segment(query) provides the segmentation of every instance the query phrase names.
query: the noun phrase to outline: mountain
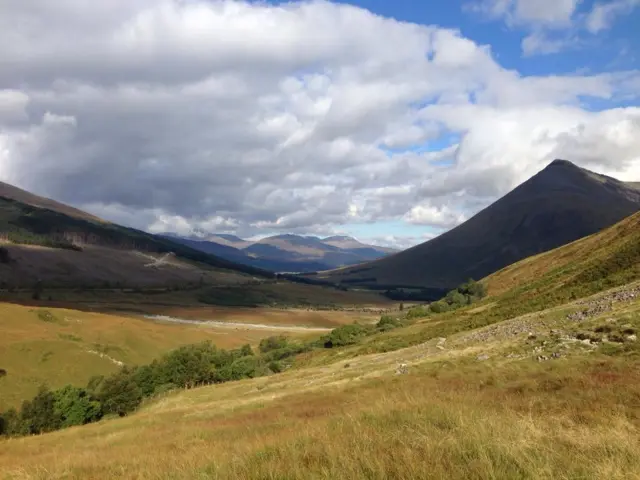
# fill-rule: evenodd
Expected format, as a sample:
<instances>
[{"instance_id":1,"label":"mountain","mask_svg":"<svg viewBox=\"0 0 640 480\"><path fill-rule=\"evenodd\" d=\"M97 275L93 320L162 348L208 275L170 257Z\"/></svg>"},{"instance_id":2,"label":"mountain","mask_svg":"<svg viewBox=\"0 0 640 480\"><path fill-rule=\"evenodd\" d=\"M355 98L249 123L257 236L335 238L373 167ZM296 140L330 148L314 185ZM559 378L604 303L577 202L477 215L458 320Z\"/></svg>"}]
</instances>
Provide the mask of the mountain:
<instances>
[{"instance_id":1,"label":"mountain","mask_svg":"<svg viewBox=\"0 0 640 480\"><path fill-rule=\"evenodd\" d=\"M612 178L583 169L566 160L555 160L543 170L464 223L432 240L397 254L359 266L323 272L314 278L331 282L370 286L376 288L410 287L432 289L434 293L448 290L471 278L479 279L519 260L566 244L612 225L640 209L640 190L636 184L627 184Z\"/></svg>"},{"instance_id":2,"label":"mountain","mask_svg":"<svg viewBox=\"0 0 640 480\"><path fill-rule=\"evenodd\" d=\"M6 183L0 182L0 198L11 199L22 204L54 211L72 217L92 221L96 221L104 223L104 220L83 211L47 198L41 197Z\"/></svg>"},{"instance_id":3,"label":"mountain","mask_svg":"<svg viewBox=\"0 0 640 480\"><path fill-rule=\"evenodd\" d=\"M276 272L316 272L344 266L353 265L381 258L397 250L364 244L351 237L336 236L323 239L313 236L304 236L289 234L271 236L255 241L245 240L234 235L220 234L201 234L197 237L181 238L171 235L173 239L198 250L220 256L232 261Z\"/></svg>"},{"instance_id":4,"label":"mountain","mask_svg":"<svg viewBox=\"0 0 640 480\"><path fill-rule=\"evenodd\" d=\"M206 253L170 239L110 223L75 208L30 193L6 184L0 184L0 240L3 249L0 258L0 283L9 287L30 287L39 282L55 286L95 286L118 285L135 287L150 286L175 286L207 280L211 283L246 281L242 278L251 275L271 277L272 273Z\"/></svg>"}]
</instances>

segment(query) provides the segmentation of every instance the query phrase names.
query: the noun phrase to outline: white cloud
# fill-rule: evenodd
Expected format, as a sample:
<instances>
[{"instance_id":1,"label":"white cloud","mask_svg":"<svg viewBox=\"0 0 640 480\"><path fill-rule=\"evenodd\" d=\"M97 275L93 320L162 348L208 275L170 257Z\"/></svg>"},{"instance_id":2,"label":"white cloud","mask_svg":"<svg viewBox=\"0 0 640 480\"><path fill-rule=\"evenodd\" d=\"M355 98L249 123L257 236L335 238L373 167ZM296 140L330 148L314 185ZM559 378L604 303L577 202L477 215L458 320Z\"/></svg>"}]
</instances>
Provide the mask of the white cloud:
<instances>
[{"instance_id":1,"label":"white cloud","mask_svg":"<svg viewBox=\"0 0 640 480\"><path fill-rule=\"evenodd\" d=\"M85 208L113 220L156 231L194 228L231 231L247 237L267 231L332 232L344 224L398 219L433 226L451 226L531 175L560 154L580 164L627 177L638 170L637 111L631 108L594 113L582 105L590 98L619 100L633 96L640 77L636 72L583 76L526 77L497 63L489 46L480 45L452 30L410 24L380 17L356 7L319 1L280 5L226 1L118 0L89 8L82 0L36 1L3 4L0 33L0 178ZM527 23L561 25L571 7L560 1L554 16L506 1L505 11Z\"/></svg>"},{"instance_id":2,"label":"white cloud","mask_svg":"<svg viewBox=\"0 0 640 480\"><path fill-rule=\"evenodd\" d=\"M603 30L609 29L615 21L617 17L629 13L640 5L640 0L613 0L607 3L597 2L594 6L592 10L588 15L586 21L586 27L588 31L594 34L598 33Z\"/></svg>"},{"instance_id":3,"label":"white cloud","mask_svg":"<svg viewBox=\"0 0 640 480\"><path fill-rule=\"evenodd\" d=\"M495 18L503 19L509 24L513 26L519 25L540 26L551 28L569 27L578 6L582 0L481 0L471 4L471 10Z\"/></svg>"},{"instance_id":4,"label":"white cloud","mask_svg":"<svg viewBox=\"0 0 640 480\"><path fill-rule=\"evenodd\" d=\"M462 223L467 219L465 215L459 212L454 211L448 205L434 206L427 202L423 204L413 207L404 217L407 222L411 224L426 225L446 228L450 228Z\"/></svg>"},{"instance_id":5,"label":"white cloud","mask_svg":"<svg viewBox=\"0 0 640 480\"><path fill-rule=\"evenodd\" d=\"M526 56L541 54L553 54L573 48L578 48L586 43L581 32L587 31L592 34L597 34L604 30L609 29L619 16L630 13L640 5L640 0L620 0L596 1L590 11L580 13L577 8L584 4L583 0L479 0L474 3L467 4L466 10L472 13L478 13L491 19L504 21L510 28L522 28L527 32L521 43L522 52Z\"/></svg>"}]
</instances>

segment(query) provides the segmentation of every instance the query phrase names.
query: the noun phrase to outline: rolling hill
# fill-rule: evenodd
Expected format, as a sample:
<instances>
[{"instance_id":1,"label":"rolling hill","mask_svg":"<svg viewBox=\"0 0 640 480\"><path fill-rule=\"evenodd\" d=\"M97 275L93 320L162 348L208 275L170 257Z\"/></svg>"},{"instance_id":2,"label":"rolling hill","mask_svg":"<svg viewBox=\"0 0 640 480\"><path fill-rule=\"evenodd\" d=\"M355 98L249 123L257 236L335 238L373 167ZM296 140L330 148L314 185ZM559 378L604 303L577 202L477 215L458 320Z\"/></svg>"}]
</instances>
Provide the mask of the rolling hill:
<instances>
[{"instance_id":1,"label":"rolling hill","mask_svg":"<svg viewBox=\"0 0 640 480\"><path fill-rule=\"evenodd\" d=\"M316 272L344 266L354 265L381 258L397 251L393 249L365 244L351 237L343 236L335 236L322 239L317 237L286 234L267 237L256 241L245 240L233 235L219 234L203 234L186 238L168 233L167 237L204 252L216 255L232 261L276 272Z\"/></svg>"},{"instance_id":2,"label":"rolling hill","mask_svg":"<svg viewBox=\"0 0 640 480\"><path fill-rule=\"evenodd\" d=\"M629 184L580 168L566 160L555 160L543 170L464 223L432 240L397 254L365 264L321 273L313 278L330 282L381 288L406 287L430 290L435 297L471 278L480 279L522 259L561 246L610 226L640 209L640 190L636 184Z\"/></svg>"},{"instance_id":3,"label":"rolling hill","mask_svg":"<svg viewBox=\"0 0 640 480\"><path fill-rule=\"evenodd\" d=\"M37 282L58 286L76 286L91 287L117 284L130 287L183 285L200 281L230 283L243 282L255 275L259 277L273 277L271 273L261 269L241 264L206 253L166 238L107 222L72 207L34 195L6 184L0 184L0 241L3 245L3 254L0 260L0 282L6 287L31 287ZM160 261L168 253L175 254Z\"/></svg>"}]
</instances>

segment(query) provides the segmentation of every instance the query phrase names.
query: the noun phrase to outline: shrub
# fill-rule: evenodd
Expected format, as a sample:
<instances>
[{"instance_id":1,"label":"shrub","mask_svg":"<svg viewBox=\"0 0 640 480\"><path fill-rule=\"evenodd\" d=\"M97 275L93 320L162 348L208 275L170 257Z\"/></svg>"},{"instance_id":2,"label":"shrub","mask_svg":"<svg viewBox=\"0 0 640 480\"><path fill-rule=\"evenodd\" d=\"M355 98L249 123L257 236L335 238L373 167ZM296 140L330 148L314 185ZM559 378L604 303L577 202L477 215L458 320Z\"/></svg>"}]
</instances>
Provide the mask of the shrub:
<instances>
[{"instance_id":1,"label":"shrub","mask_svg":"<svg viewBox=\"0 0 640 480\"><path fill-rule=\"evenodd\" d=\"M444 300L440 300L440 301L432 303L429 308L434 313L443 313L448 311L451 310L451 306Z\"/></svg>"},{"instance_id":2,"label":"shrub","mask_svg":"<svg viewBox=\"0 0 640 480\"><path fill-rule=\"evenodd\" d=\"M4 377L8 374L7 373L6 369L4 369L0 368L0 378Z\"/></svg>"},{"instance_id":3,"label":"shrub","mask_svg":"<svg viewBox=\"0 0 640 480\"><path fill-rule=\"evenodd\" d=\"M428 307L422 306L418 306L411 308L407 313L407 318L409 319L427 317L430 313L430 309L429 311Z\"/></svg>"},{"instance_id":4,"label":"shrub","mask_svg":"<svg viewBox=\"0 0 640 480\"><path fill-rule=\"evenodd\" d=\"M285 348L288 344L288 338L284 336L280 335L281 336L272 336L261 340L259 345L259 349L261 353L266 353L271 351Z\"/></svg>"},{"instance_id":5,"label":"shrub","mask_svg":"<svg viewBox=\"0 0 640 480\"><path fill-rule=\"evenodd\" d=\"M342 346L351 345L357 343L361 338L367 334L367 328L358 324L350 324L333 329L326 339L324 344L325 348L332 348Z\"/></svg>"},{"instance_id":6,"label":"shrub","mask_svg":"<svg viewBox=\"0 0 640 480\"><path fill-rule=\"evenodd\" d=\"M398 319L388 315L383 315L380 319L376 325L376 328L381 331L386 331L394 329L399 327L403 324Z\"/></svg>"}]
</instances>

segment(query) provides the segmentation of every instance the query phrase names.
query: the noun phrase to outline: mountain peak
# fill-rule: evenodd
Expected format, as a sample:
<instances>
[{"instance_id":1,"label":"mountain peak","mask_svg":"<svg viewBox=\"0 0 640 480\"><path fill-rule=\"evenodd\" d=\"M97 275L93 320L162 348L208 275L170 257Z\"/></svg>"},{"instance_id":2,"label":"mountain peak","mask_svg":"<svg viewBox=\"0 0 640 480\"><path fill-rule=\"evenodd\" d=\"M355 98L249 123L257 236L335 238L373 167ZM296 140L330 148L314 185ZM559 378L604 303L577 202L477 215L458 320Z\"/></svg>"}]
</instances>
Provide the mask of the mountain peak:
<instances>
[{"instance_id":1,"label":"mountain peak","mask_svg":"<svg viewBox=\"0 0 640 480\"><path fill-rule=\"evenodd\" d=\"M555 159L547 166L550 167L558 166L569 167L580 168L569 160L561 159Z\"/></svg>"}]
</instances>

